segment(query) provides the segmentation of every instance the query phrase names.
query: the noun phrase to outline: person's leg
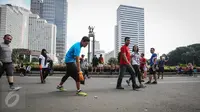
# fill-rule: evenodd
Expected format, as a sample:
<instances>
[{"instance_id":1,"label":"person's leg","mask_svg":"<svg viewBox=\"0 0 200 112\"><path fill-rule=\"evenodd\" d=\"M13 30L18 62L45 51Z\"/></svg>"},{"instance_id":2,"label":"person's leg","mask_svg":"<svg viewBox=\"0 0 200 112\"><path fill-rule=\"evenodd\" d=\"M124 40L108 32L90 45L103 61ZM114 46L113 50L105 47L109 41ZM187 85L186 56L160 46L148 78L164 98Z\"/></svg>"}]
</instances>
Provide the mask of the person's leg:
<instances>
[{"instance_id":1,"label":"person's leg","mask_svg":"<svg viewBox=\"0 0 200 112\"><path fill-rule=\"evenodd\" d=\"M124 65L120 65L120 73L118 77L116 89L124 89L121 85L124 75L124 73L126 70L126 66Z\"/></svg>"},{"instance_id":2,"label":"person's leg","mask_svg":"<svg viewBox=\"0 0 200 112\"><path fill-rule=\"evenodd\" d=\"M13 67L12 63L5 63L7 64L3 64L5 65L4 68L6 72L8 82L10 86L10 90L18 90L22 87L15 87L14 84L13 71Z\"/></svg>"},{"instance_id":3,"label":"person's leg","mask_svg":"<svg viewBox=\"0 0 200 112\"><path fill-rule=\"evenodd\" d=\"M164 71L164 67L162 67L162 73L161 71L162 78L163 80Z\"/></svg>"},{"instance_id":4,"label":"person's leg","mask_svg":"<svg viewBox=\"0 0 200 112\"><path fill-rule=\"evenodd\" d=\"M90 79L89 74L88 70L85 70L85 73L88 79L89 77Z\"/></svg>"},{"instance_id":5,"label":"person's leg","mask_svg":"<svg viewBox=\"0 0 200 112\"><path fill-rule=\"evenodd\" d=\"M44 80L45 80L49 73L49 69L47 68L45 68L44 71Z\"/></svg>"},{"instance_id":6,"label":"person's leg","mask_svg":"<svg viewBox=\"0 0 200 112\"><path fill-rule=\"evenodd\" d=\"M157 84L157 82L156 71L153 71L153 74L154 82L151 83L153 84Z\"/></svg>"},{"instance_id":7,"label":"person's leg","mask_svg":"<svg viewBox=\"0 0 200 112\"><path fill-rule=\"evenodd\" d=\"M139 70L139 66L138 65L134 65L133 67L135 71L136 75L137 73L139 83L142 84L141 78L141 74Z\"/></svg>"},{"instance_id":8,"label":"person's leg","mask_svg":"<svg viewBox=\"0 0 200 112\"><path fill-rule=\"evenodd\" d=\"M68 78L70 73L69 71L70 69L70 65L66 64L66 72L64 76L63 76L59 85L62 86Z\"/></svg>"},{"instance_id":9,"label":"person's leg","mask_svg":"<svg viewBox=\"0 0 200 112\"><path fill-rule=\"evenodd\" d=\"M136 83L136 78L135 80L136 73L134 69L135 68L132 68L128 65L126 65L128 71L131 76L132 80L132 86L133 90L140 88Z\"/></svg>"},{"instance_id":10,"label":"person's leg","mask_svg":"<svg viewBox=\"0 0 200 112\"><path fill-rule=\"evenodd\" d=\"M0 67L0 78L1 78L4 72L4 68L2 64Z\"/></svg>"},{"instance_id":11,"label":"person's leg","mask_svg":"<svg viewBox=\"0 0 200 112\"><path fill-rule=\"evenodd\" d=\"M161 67L159 67L158 74L158 79L160 79Z\"/></svg>"},{"instance_id":12,"label":"person's leg","mask_svg":"<svg viewBox=\"0 0 200 112\"><path fill-rule=\"evenodd\" d=\"M149 77L148 75L149 81L144 84L150 84L151 83L153 71L152 67L150 67L149 70Z\"/></svg>"}]
</instances>

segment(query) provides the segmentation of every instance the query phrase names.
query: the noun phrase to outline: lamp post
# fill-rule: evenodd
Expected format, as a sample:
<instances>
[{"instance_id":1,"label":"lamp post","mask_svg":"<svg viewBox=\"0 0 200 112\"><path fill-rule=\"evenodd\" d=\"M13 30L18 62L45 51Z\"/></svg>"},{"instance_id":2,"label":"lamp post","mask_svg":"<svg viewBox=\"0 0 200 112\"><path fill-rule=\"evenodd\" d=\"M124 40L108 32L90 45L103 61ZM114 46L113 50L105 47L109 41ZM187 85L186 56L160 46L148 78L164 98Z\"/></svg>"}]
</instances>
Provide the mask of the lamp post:
<instances>
[{"instance_id":1,"label":"lamp post","mask_svg":"<svg viewBox=\"0 0 200 112\"><path fill-rule=\"evenodd\" d=\"M93 46L92 51L93 52L92 57L93 59L95 52L95 35L93 31L94 30L94 26L90 26L88 27L89 31L88 37L91 38L89 37L93 37L93 41L92 42ZM90 63L90 43L89 41L88 48L88 63Z\"/></svg>"}]
</instances>

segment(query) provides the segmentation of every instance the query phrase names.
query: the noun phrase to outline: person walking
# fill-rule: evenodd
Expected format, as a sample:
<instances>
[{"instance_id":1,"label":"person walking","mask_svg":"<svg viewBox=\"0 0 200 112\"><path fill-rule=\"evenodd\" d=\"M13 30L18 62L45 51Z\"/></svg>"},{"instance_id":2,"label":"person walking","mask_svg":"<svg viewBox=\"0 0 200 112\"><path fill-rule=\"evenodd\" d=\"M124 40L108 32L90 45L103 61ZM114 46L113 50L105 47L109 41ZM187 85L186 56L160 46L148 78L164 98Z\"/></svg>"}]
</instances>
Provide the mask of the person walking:
<instances>
[{"instance_id":1,"label":"person walking","mask_svg":"<svg viewBox=\"0 0 200 112\"><path fill-rule=\"evenodd\" d=\"M14 68L12 62L12 50L10 46L10 44L13 38L10 34L6 34L5 36L4 34L3 40L4 38L4 42L0 43L0 79L1 77L5 71L6 73L7 79L10 86L10 90L18 90L22 88L20 87L14 86L14 80L13 76Z\"/></svg>"},{"instance_id":2,"label":"person walking","mask_svg":"<svg viewBox=\"0 0 200 112\"><path fill-rule=\"evenodd\" d=\"M130 43L130 39L129 37L125 37L125 45L122 46L120 50L120 73L118 77L116 89L124 89L121 85L124 75L124 74L126 71L127 69L132 78L132 86L133 90L135 90L139 88L141 88L136 84L135 77L135 71L132 66L130 62L131 60L130 52L128 47Z\"/></svg>"}]
</instances>

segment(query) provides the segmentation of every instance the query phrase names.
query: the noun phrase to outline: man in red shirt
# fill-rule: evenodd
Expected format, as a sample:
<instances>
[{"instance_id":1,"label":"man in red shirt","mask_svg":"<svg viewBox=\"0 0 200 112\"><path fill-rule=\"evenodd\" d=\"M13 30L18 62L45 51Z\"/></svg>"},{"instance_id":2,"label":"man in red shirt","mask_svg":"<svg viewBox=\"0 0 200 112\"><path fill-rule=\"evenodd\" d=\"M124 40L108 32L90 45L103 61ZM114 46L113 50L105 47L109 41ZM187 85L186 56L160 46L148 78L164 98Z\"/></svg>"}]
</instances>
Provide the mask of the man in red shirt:
<instances>
[{"instance_id":1,"label":"man in red shirt","mask_svg":"<svg viewBox=\"0 0 200 112\"><path fill-rule=\"evenodd\" d=\"M130 52L128 47L130 43L130 39L129 37L125 37L125 45L122 46L120 52L120 74L118 78L117 83L116 89L124 89L121 85L124 75L125 71L126 73L126 69L127 69L132 78L132 84L133 90L135 90L139 88L140 87L136 84L135 77L135 71L132 66L130 62L131 61L131 57Z\"/></svg>"}]
</instances>

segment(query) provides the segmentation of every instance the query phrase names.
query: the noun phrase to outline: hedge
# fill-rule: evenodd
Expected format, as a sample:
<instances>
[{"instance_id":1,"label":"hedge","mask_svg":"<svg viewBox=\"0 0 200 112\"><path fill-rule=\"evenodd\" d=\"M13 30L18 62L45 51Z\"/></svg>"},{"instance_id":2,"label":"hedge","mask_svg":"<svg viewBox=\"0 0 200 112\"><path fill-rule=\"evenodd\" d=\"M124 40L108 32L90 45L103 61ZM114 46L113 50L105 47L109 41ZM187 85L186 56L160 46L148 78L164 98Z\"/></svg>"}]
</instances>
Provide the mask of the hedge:
<instances>
[{"instance_id":1,"label":"hedge","mask_svg":"<svg viewBox=\"0 0 200 112\"><path fill-rule=\"evenodd\" d=\"M65 71L66 70L65 65L55 65L53 68L54 71ZM164 70L164 72L176 72L176 71L175 67L172 67L166 66ZM108 72L111 71L111 66L110 65L106 65L103 67L104 71L104 72ZM35 71L39 71L39 65L31 65L32 67L32 69L30 70ZM117 65L116 64L115 71L119 72L119 66ZM89 70L90 73L92 71L92 67L90 65ZM200 72L200 67L195 67L197 68L197 72ZM186 71L186 67L182 67L183 70ZM99 68L97 68L97 71L99 71Z\"/></svg>"}]
</instances>

